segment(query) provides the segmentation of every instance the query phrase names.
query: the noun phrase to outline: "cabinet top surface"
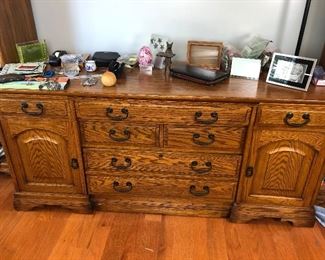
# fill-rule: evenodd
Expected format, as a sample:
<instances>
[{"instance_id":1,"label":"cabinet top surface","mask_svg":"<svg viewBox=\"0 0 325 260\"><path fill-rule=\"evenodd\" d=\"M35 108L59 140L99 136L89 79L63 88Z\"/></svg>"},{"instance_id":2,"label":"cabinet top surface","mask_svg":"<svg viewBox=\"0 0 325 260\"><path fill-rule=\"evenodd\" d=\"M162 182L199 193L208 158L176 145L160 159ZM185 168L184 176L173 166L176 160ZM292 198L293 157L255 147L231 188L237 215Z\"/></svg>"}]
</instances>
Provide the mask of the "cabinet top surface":
<instances>
[{"instance_id":1,"label":"cabinet top surface","mask_svg":"<svg viewBox=\"0 0 325 260\"><path fill-rule=\"evenodd\" d=\"M5 94L26 94L30 95L34 94L68 96L91 97L125 98L146 99L159 99L182 100L205 101L219 101L242 102L281 102L304 103L325 103L325 87L317 87L310 85L309 90L305 92L286 88L266 83L264 79L258 81L245 79L233 78L226 79L222 82L212 86L203 85L171 77L169 81L165 79L163 70L154 70L153 75L149 76L140 74L138 70L127 70L114 87L103 87L99 79L95 86L89 87L83 87L79 80L71 80L70 85L67 90L54 92L50 91L20 90L0 89L1 97Z\"/></svg>"}]
</instances>

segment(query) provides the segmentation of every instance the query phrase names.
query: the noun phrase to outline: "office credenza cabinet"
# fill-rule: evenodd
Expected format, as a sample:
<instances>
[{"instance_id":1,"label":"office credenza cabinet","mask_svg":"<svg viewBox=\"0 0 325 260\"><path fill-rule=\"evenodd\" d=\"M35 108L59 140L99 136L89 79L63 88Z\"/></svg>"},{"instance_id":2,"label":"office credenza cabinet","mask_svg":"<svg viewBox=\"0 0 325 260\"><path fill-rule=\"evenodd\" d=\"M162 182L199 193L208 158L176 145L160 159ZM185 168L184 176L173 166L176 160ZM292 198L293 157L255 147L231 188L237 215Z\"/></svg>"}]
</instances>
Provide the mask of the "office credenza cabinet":
<instances>
[{"instance_id":1,"label":"office credenza cabinet","mask_svg":"<svg viewBox=\"0 0 325 260\"><path fill-rule=\"evenodd\" d=\"M2 135L16 188L14 199L15 209L28 210L44 205L57 205L88 214L92 209L112 211L187 215L192 216L229 217L234 222L243 222L268 217L289 221L298 226L313 226L315 220L313 208L324 176L325 142L325 89L312 87L307 93L273 86L264 82L231 78L213 87L207 87L177 79L165 81L162 73L156 70L152 77L143 77L135 70L129 72L112 88L104 88L99 81L93 88L84 88L78 80L73 80L66 91L34 91L0 90L0 122Z\"/></svg>"}]
</instances>

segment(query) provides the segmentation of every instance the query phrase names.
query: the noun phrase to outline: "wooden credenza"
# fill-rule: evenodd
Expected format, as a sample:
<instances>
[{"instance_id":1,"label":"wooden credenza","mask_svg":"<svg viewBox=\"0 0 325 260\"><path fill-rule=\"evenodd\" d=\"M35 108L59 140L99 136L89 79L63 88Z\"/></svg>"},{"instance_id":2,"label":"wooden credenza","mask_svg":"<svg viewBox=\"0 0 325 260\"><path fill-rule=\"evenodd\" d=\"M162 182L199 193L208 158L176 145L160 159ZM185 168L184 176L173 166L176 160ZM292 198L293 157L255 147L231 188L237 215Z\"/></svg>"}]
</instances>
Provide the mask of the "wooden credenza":
<instances>
[{"instance_id":1,"label":"wooden credenza","mask_svg":"<svg viewBox=\"0 0 325 260\"><path fill-rule=\"evenodd\" d=\"M157 72L151 77L139 75L137 71L132 71L120 80L116 87L104 89L99 82L95 87L83 88L78 80L73 80L68 90L60 92L0 90L0 140L5 146L9 165L16 184L14 203L16 210L27 210L44 205L57 205L85 213L91 212L93 208L98 210L174 214L198 216L228 217L235 222L246 222L253 219L268 217L289 221L298 226L311 226L315 223L313 207L324 173L325 123L325 91L320 88L311 87L308 93L300 92L269 85L261 81L252 81L240 79L230 79L212 88L176 79L165 81L161 73Z\"/></svg>"}]
</instances>

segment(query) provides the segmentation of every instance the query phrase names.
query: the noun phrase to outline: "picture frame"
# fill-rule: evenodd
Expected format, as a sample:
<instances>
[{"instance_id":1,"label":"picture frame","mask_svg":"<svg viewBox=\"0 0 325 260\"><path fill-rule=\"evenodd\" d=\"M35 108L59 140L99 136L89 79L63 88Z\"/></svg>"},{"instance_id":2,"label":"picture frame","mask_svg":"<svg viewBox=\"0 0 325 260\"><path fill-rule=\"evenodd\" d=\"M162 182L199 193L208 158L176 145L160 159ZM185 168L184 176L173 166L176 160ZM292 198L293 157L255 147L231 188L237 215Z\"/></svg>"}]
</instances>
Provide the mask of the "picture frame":
<instances>
[{"instance_id":1,"label":"picture frame","mask_svg":"<svg viewBox=\"0 0 325 260\"><path fill-rule=\"evenodd\" d=\"M215 70L219 70L220 68L221 61L223 48L223 43L221 42L198 41L188 41L187 50L187 57L189 65L202 67L208 69Z\"/></svg>"},{"instance_id":2,"label":"picture frame","mask_svg":"<svg viewBox=\"0 0 325 260\"><path fill-rule=\"evenodd\" d=\"M269 83L289 88L303 91L307 91L309 87L317 61L317 59L314 59L305 57L290 55L279 53L274 53L272 59L266 82Z\"/></svg>"},{"instance_id":3,"label":"picture frame","mask_svg":"<svg viewBox=\"0 0 325 260\"><path fill-rule=\"evenodd\" d=\"M47 45L45 41L46 40L36 40L34 41L25 42L21 43L17 43L16 46L18 56L19 60L20 63L33 62L38 62L47 61L48 59Z\"/></svg>"}]
</instances>

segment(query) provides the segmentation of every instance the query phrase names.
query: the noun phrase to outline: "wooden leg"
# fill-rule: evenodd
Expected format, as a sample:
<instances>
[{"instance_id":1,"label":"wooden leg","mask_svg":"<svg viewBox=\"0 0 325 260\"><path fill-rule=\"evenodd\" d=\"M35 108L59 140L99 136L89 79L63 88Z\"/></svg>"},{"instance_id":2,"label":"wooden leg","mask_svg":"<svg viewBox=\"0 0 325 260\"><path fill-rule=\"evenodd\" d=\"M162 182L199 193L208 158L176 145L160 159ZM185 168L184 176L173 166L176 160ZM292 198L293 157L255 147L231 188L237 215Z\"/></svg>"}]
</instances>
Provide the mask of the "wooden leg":
<instances>
[{"instance_id":1,"label":"wooden leg","mask_svg":"<svg viewBox=\"0 0 325 260\"><path fill-rule=\"evenodd\" d=\"M86 214L88 213L92 213L92 206L89 199L88 195L70 194L59 194L37 193L20 192L14 194L14 208L17 210L26 211L46 206L58 206L63 208L72 210L73 212Z\"/></svg>"},{"instance_id":2,"label":"wooden leg","mask_svg":"<svg viewBox=\"0 0 325 260\"><path fill-rule=\"evenodd\" d=\"M265 218L274 218L279 219L282 221L286 221L291 222L294 226L313 227L315 222L314 210L313 207L295 207L272 205L258 205L242 203L240 204L234 204L231 211L230 220L231 222L240 223L246 223L250 221Z\"/></svg>"}]
</instances>

